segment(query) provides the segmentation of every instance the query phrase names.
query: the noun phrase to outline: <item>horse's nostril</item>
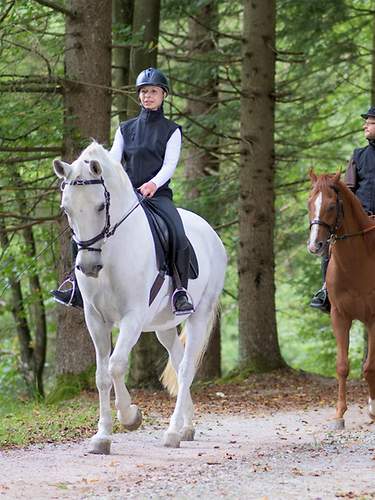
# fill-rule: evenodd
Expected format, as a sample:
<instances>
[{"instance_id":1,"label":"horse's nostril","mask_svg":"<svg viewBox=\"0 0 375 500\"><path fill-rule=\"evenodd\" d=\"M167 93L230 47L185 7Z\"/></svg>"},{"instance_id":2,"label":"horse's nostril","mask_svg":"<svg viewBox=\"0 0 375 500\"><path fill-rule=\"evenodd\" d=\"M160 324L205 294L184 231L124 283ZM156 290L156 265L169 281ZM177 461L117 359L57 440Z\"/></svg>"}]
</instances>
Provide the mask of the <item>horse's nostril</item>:
<instances>
[{"instance_id":1,"label":"horse's nostril","mask_svg":"<svg viewBox=\"0 0 375 500\"><path fill-rule=\"evenodd\" d=\"M104 267L101 265L97 265L96 268L98 272Z\"/></svg>"}]
</instances>

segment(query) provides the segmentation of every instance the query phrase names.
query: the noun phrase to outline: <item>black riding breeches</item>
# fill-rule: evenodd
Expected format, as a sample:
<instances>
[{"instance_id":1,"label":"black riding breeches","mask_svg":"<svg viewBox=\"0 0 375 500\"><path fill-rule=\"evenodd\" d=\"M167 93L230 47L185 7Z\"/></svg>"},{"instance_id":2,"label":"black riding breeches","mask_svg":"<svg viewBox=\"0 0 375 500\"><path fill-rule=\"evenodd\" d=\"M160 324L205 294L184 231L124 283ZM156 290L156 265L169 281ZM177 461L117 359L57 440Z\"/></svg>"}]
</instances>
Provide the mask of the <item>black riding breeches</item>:
<instances>
[{"instance_id":1,"label":"black riding breeches","mask_svg":"<svg viewBox=\"0 0 375 500\"><path fill-rule=\"evenodd\" d=\"M180 215L171 198L157 193L151 198L146 198L142 203L150 206L151 210L160 215L167 225L169 234L169 257L174 263L177 269L181 283L184 288L187 288L190 252L189 251L189 244Z\"/></svg>"},{"instance_id":2,"label":"black riding breeches","mask_svg":"<svg viewBox=\"0 0 375 500\"><path fill-rule=\"evenodd\" d=\"M151 209L159 215L160 215L167 225L170 237L170 250L175 258L177 252L188 247L188 242L180 215L172 200L166 196L161 196L156 194L154 197L145 199L142 203L147 205L151 205Z\"/></svg>"}]
</instances>

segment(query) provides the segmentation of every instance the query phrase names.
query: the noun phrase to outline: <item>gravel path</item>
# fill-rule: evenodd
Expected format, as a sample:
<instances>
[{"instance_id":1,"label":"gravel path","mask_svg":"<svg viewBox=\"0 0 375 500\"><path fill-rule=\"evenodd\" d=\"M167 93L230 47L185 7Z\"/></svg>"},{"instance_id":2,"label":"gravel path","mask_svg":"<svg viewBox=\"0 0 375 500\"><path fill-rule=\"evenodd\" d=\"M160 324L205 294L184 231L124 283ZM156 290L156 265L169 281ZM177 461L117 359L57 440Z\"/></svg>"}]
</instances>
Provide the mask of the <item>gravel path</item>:
<instances>
[{"instance_id":1,"label":"gravel path","mask_svg":"<svg viewBox=\"0 0 375 500\"><path fill-rule=\"evenodd\" d=\"M161 447L161 437L165 426L147 426L133 433L115 434L110 457L87 454L88 442L53 445L34 446L29 448L0 452L0 497L12 499L149 499L167 498L180 499L215 499L219 498L238 499L287 500L354 498L365 500L375 497L375 426L370 422L365 410L354 404L347 413L345 431L333 432L323 425L332 414L332 408L322 407L310 411L300 410L250 415L204 415L197 419L196 441L182 443L180 449L169 449Z\"/></svg>"}]
</instances>

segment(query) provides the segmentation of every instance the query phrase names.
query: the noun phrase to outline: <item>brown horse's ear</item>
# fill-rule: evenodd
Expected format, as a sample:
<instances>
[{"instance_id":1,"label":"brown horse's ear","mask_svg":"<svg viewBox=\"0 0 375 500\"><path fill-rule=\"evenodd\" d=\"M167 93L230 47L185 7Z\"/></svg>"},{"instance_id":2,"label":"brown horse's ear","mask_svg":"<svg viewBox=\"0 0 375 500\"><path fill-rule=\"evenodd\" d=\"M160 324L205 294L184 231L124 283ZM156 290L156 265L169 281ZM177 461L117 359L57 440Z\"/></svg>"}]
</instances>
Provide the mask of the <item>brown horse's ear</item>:
<instances>
[{"instance_id":1,"label":"brown horse's ear","mask_svg":"<svg viewBox=\"0 0 375 500\"><path fill-rule=\"evenodd\" d=\"M334 175L333 179L333 183L336 184L340 181L341 173L342 172L338 172Z\"/></svg>"},{"instance_id":2,"label":"brown horse's ear","mask_svg":"<svg viewBox=\"0 0 375 500\"><path fill-rule=\"evenodd\" d=\"M312 167L309 171L309 175L310 179L313 184L316 183L317 179L317 175L314 172Z\"/></svg>"}]
</instances>

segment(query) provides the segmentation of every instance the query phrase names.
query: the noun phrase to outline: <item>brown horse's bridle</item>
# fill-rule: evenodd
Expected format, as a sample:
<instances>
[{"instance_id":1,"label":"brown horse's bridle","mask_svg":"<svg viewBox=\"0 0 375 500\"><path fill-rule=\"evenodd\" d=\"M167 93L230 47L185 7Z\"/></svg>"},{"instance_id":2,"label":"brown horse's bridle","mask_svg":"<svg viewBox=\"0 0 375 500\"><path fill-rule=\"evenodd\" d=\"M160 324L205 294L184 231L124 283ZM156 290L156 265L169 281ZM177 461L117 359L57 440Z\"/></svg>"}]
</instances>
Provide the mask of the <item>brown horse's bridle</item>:
<instances>
[{"instance_id":1,"label":"brown horse's bridle","mask_svg":"<svg viewBox=\"0 0 375 500\"><path fill-rule=\"evenodd\" d=\"M336 220L334 224L330 225L319 218L315 219L310 222L310 230L313 225L320 225L326 228L329 232L329 236L326 241L326 245L330 244L334 244L337 240L344 240L351 237L363 235L370 231L375 230L375 225L354 233L349 233L339 236L336 233L339 228L340 227L344 217L343 204L339 196L339 191L336 187L332 186L331 187L336 193Z\"/></svg>"},{"instance_id":2,"label":"brown horse's bridle","mask_svg":"<svg viewBox=\"0 0 375 500\"><path fill-rule=\"evenodd\" d=\"M313 225L320 225L326 228L329 232L329 236L327 239L326 244L330 243L335 239L344 239L341 237L339 237L335 234L341 225L344 215L343 208L343 204L339 197L339 193L338 189L333 186L330 187L336 192L336 218L335 223L331 225L327 223L319 218L311 220L310 222L309 228L310 232Z\"/></svg>"}]
</instances>

